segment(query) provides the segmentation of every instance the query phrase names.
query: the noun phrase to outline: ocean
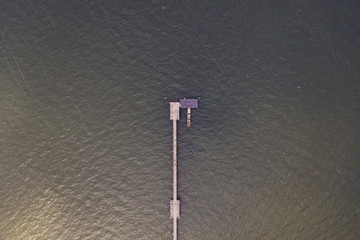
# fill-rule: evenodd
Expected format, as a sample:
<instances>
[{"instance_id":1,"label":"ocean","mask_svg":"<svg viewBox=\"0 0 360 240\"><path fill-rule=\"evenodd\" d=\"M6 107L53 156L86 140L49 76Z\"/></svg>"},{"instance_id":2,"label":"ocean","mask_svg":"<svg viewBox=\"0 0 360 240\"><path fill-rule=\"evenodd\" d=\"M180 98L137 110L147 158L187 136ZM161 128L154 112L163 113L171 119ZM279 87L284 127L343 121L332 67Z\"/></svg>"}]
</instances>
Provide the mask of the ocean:
<instances>
[{"instance_id":1,"label":"ocean","mask_svg":"<svg viewBox=\"0 0 360 240\"><path fill-rule=\"evenodd\" d=\"M169 218L169 202L172 196L172 123L169 119L169 102L185 98L199 98L199 108L192 111L192 127L186 127L186 112L182 110L178 127L178 194L181 201L181 218L178 222L179 240L218 240L325 239L360 240L360 5L358 1L315 1L299 0L277 1L0 1L0 240L115 240L172 239L172 222Z\"/></svg>"}]
</instances>

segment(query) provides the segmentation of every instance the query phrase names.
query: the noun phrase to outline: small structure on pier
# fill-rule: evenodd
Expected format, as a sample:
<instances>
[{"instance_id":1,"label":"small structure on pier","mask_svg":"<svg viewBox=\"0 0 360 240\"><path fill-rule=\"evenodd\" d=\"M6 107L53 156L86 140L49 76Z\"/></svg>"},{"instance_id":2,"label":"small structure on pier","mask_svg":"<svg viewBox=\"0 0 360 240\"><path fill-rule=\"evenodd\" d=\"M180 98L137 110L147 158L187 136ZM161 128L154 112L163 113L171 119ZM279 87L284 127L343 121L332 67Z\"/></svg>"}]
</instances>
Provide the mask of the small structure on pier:
<instances>
[{"instance_id":1,"label":"small structure on pier","mask_svg":"<svg viewBox=\"0 0 360 240\"><path fill-rule=\"evenodd\" d=\"M185 99L180 99L180 108L187 108L187 125L188 127L192 124L190 122L191 108L198 108L198 99L187 99L183 98Z\"/></svg>"},{"instance_id":2,"label":"small structure on pier","mask_svg":"<svg viewBox=\"0 0 360 240\"><path fill-rule=\"evenodd\" d=\"M177 240L177 219L180 219L180 202L177 198L177 122L180 118L180 108L187 108L187 126L190 126L190 118L191 108L198 108L198 99L181 99L180 102L170 102L170 118L173 122L173 186L173 198L170 202L170 219L173 219L173 240Z\"/></svg>"}]
</instances>

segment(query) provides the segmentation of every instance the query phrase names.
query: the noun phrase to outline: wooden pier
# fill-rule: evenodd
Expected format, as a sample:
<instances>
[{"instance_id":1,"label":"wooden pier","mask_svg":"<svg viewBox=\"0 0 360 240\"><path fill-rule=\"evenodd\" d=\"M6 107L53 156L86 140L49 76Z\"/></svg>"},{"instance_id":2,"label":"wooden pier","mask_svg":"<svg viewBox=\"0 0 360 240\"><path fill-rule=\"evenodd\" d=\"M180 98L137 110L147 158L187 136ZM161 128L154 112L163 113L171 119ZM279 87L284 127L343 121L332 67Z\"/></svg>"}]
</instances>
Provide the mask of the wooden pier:
<instances>
[{"instance_id":1,"label":"wooden pier","mask_svg":"<svg viewBox=\"0 0 360 240\"><path fill-rule=\"evenodd\" d=\"M173 219L173 240L177 240L177 220L180 219L180 202L177 198L177 122L180 118L180 108L187 108L187 126L190 126L190 108L198 108L198 99L181 99L180 102L170 102L170 118L173 122L173 168L172 166L173 172L173 198L170 202L170 219Z\"/></svg>"},{"instance_id":2,"label":"wooden pier","mask_svg":"<svg viewBox=\"0 0 360 240\"><path fill-rule=\"evenodd\" d=\"M173 198L170 202L170 218L173 219L173 240L177 240L177 221L180 217L180 202L177 198L177 122L179 119L179 113L180 103L178 102L170 102L170 118L173 122Z\"/></svg>"}]
</instances>

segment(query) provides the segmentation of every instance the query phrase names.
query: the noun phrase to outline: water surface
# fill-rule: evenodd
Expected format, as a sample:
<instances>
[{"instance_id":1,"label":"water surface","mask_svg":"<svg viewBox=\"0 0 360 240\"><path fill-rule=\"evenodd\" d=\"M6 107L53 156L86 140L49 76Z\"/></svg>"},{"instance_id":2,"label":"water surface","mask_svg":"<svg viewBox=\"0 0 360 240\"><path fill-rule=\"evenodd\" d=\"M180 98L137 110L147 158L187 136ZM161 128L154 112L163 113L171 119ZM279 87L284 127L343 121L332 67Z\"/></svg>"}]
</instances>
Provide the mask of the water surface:
<instances>
[{"instance_id":1,"label":"water surface","mask_svg":"<svg viewBox=\"0 0 360 240\"><path fill-rule=\"evenodd\" d=\"M182 112L178 127L179 179L179 197L181 201L181 219L179 223L179 239L264 239L360 239L360 149L360 70L360 10L358 1L290 1L194 2L140 1L121 3L114 1L98 3L88 1L43 3L31 1L2 1L0 12L0 239L47 239L171 239L172 223L169 218L169 201L171 197L171 128L168 102L184 97L200 97L199 109L192 111L192 127L186 128L186 114Z\"/></svg>"}]
</instances>

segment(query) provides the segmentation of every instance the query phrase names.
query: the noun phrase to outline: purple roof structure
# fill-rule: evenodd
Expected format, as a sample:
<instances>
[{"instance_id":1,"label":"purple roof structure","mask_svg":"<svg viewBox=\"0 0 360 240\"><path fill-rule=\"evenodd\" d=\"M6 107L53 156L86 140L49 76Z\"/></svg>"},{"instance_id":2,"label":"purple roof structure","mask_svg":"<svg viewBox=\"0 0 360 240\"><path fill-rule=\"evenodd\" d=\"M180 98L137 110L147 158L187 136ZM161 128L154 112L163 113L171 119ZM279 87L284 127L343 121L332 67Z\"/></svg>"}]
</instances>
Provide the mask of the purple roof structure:
<instances>
[{"instance_id":1,"label":"purple roof structure","mask_svg":"<svg viewBox=\"0 0 360 240\"><path fill-rule=\"evenodd\" d=\"M180 108L198 108L198 99L180 99Z\"/></svg>"}]
</instances>

